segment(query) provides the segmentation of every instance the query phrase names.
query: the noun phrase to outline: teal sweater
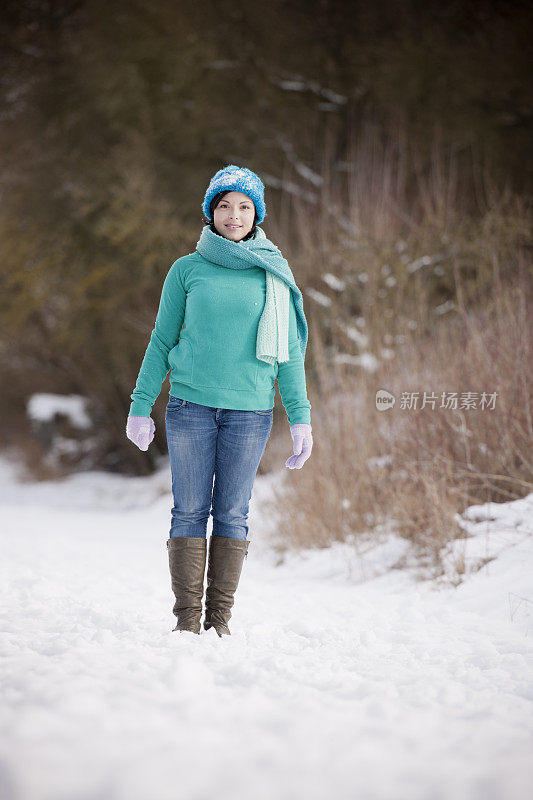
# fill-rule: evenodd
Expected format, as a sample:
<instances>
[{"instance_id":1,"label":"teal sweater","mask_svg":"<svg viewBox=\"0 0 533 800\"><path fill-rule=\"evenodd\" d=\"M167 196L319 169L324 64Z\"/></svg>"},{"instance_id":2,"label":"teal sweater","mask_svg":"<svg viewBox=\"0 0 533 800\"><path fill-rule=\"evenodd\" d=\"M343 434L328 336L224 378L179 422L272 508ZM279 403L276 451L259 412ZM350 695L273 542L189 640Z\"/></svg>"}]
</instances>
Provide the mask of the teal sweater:
<instances>
[{"instance_id":1,"label":"teal sweater","mask_svg":"<svg viewBox=\"0 0 533 800\"><path fill-rule=\"evenodd\" d=\"M276 378L289 423L310 423L310 404L307 398L304 362L292 291L289 308L289 362L270 364L256 357L257 332L266 297L265 269L253 265L244 269L229 269L209 261L197 251L176 260L166 276L154 328L139 372L129 414L149 417L154 402L160 393L163 382L170 369L170 395L211 407L246 410L265 410L273 408Z\"/></svg>"}]
</instances>

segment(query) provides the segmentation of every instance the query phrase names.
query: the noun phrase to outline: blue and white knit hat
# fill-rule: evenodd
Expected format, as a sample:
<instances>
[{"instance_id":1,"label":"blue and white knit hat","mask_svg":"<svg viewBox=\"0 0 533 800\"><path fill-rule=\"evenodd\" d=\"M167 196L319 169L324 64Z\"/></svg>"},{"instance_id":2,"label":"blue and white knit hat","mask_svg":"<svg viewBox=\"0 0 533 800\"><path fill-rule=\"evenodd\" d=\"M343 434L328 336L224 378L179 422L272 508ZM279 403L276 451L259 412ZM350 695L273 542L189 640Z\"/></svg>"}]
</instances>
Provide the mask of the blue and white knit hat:
<instances>
[{"instance_id":1,"label":"blue and white knit hat","mask_svg":"<svg viewBox=\"0 0 533 800\"><path fill-rule=\"evenodd\" d=\"M234 165L228 165L213 176L206 192L202 207L206 218L210 220L210 204L215 195L223 191L239 191L251 198L254 203L257 215L257 224L260 224L267 215L264 200L264 185L259 177L253 172L247 168Z\"/></svg>"}]
</instances>

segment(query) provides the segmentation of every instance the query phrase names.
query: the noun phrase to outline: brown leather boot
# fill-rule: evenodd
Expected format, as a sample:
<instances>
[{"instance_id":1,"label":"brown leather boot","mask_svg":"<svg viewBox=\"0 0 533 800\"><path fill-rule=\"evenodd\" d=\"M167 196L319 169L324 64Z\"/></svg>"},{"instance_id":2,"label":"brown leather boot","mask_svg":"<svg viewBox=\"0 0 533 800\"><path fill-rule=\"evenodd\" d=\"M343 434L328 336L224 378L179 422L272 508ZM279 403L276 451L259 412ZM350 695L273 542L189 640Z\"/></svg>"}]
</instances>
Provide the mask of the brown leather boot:
<instances>
[{"instance_id":1,"label":"brown leather boot","mask_svg":"<svg viewBox=\"0 0 533 800\"><path fill-rule=\"evenodd\" d=\"M174 631L189 631L199 635L201 628L202 601L204 588L204 577L207 548L207 540L203 537L174 537L167 540L172 589L176 599L173 609L177 622Z\"/></svg>"},{"instance_id":2,"label":"brown leather boot","mask_svg":"<svg viewBox=\"0 0 533 800\"><path fill-rule=\"evenodd\" d=\"M207 577L206 602L206 612L204 622L205 631L214 626L218 635L231 635L228 625L234 601L234 595L238 585L244 560L248 552L249 541L217 536L210 536Z\"/></svg>"}]
</instances>

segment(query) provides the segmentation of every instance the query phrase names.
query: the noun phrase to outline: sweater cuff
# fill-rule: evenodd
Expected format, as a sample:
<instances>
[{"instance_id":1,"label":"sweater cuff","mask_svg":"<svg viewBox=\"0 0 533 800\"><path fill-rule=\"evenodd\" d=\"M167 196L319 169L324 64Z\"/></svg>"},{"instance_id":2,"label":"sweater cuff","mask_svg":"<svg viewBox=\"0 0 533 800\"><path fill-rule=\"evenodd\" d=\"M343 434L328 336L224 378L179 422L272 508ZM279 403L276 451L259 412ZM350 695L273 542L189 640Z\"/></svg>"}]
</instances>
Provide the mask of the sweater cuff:
<instances>
[{"instance_id":1,"label":"sweater cuff","mask_svg":"<svg viewBox=\"0 0 533 800\"><path fill-rule=\"evenodd\" d=\"M138 399L131 402L129 411L129 415L134 416L138 416L149 417L151 414L152 408L150 404L146 401Z\"/></svg>"},{"instance_id":2,"label":"sweater cuff","mask_svg":"<svg viewBox=\"0 0 533 800\"><path fill-rule=\"evenodd\" d=\"M300 423L311 424L311 417L310 410L306 409L293 413L295 414L288 417L289 425Z\"/></svg>"}]
</instances>

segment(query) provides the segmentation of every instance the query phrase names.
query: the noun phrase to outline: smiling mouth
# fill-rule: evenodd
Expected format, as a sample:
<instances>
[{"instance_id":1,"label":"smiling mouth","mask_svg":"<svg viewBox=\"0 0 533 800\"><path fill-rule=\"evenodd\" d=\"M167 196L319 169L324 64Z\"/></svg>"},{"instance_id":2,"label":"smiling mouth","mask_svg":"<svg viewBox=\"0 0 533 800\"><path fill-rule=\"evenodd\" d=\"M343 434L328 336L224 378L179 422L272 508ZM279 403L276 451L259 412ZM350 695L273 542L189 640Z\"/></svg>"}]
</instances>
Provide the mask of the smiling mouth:
<instances>
[{"instance_id":1,"label":"smiling mouth","mask_svg":"<svg viewBox=\"0 0 533 800\"><path fill-rule=\"evenodd\" d=\"M226 225L226 227L233 228L239 228L242 226L232 225Z\"/></svg>"}]
</instances>

